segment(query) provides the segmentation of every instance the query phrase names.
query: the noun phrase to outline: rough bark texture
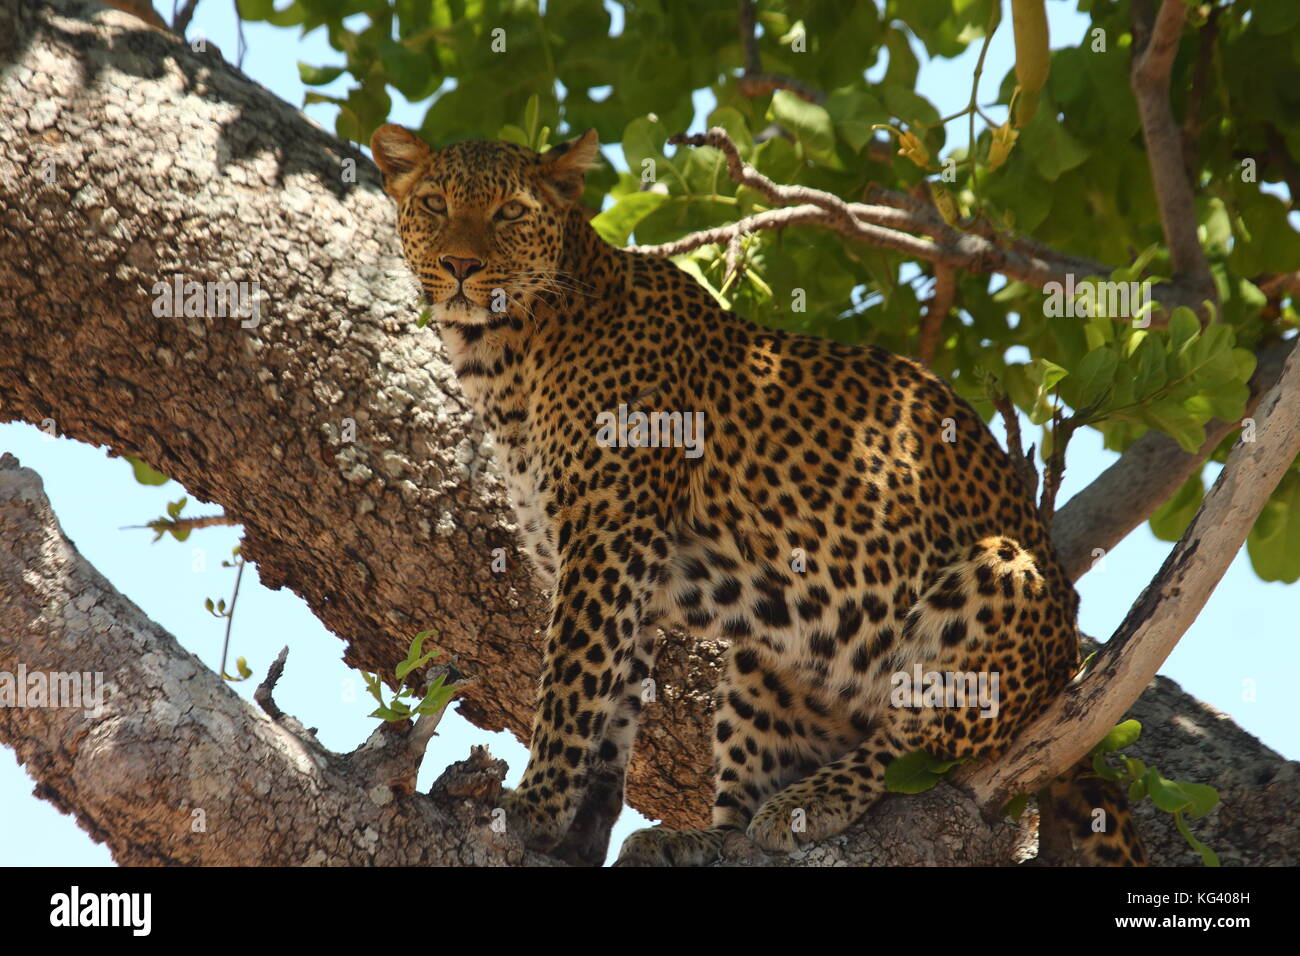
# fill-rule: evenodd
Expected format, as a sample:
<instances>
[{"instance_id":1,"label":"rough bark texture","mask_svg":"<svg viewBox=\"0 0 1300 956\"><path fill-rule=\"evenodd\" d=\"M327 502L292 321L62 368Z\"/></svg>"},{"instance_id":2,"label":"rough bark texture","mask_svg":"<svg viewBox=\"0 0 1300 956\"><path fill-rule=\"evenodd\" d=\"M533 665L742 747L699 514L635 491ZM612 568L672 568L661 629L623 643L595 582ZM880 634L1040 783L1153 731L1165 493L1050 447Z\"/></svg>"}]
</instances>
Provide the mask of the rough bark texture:
<instances>
[{"instance_id":1,"label":"rough bark texture","mask_svg":"<svg viewBox=\"0 0 1300 956\"><path fill-rule=\"evenodd\" d=\"M63 535L36 474L3 453L0 468L0 673L102 673L106 698L97 712L80 707L0 707L0 738L39 781L35 793L73 815L91 836L107 844L119 864L328 865L546 865L550 859L526 851L509 833L492 830L492 801L504 775L504 764L479 754L449 770L428 795L398 792L376 773L375 752L403 728L386 728L351 755L332 754L290 717L276 721L235 695L214 672L190 654L91 567Z\"/></svg>"},{"instance_id":2,"label":"rough bark texture","mask_svg":"<svg viewBox=\"0 0 1300 956\"><path fill-rule=\"evenodd\" d=\"M432 330L414 331L417 293L400 258L391 208L370 162L220 60L86 0L62 0L42 6L0 1L0 420L54 421L61 434L140 456L245 526L244 556L257 562L263 583L292 588L346 645L346 662L389 672L416 631L431 627L476 683L460 711L479 726L528 733L546 604L514 543L512 517L483 434L464 403ZM648 708L629 778L628 801L643 813L681 827L705 822L710 791L707 700L723 649L670 635L657 666L657 702ZM866 822L801 862L999 862L1024 834L1011 826L983 824L969 798L947 786L915 800L890 800ZM191 281L258 281L265 297L257 327L243 328L239 318L156 318L152 285L178 274ZM1263 856L1246 838L1274 817L1243 798L1247 821L1225 831L1242 863L1296 857L1293 843ZM1268 807L1297 808L1294 765L1249 741L1235 740L1233 753L1275 769L1281 785ZM23 725L28 751L55 762L64 730ZM1192 723L1201 718L1197 704L1168 705ZM1202 766L1182 775L1214 784L1219 775ZM507 551L506 573L490 571L495 548ZM148 859L153 845L135 842L131 859ZM340 440L348 419L355 421L356 441ZM21 566L5 568L6 580L22 580ZM355 162L355 183L343 175L348 159Z\"/></svg>"}]
</instances>

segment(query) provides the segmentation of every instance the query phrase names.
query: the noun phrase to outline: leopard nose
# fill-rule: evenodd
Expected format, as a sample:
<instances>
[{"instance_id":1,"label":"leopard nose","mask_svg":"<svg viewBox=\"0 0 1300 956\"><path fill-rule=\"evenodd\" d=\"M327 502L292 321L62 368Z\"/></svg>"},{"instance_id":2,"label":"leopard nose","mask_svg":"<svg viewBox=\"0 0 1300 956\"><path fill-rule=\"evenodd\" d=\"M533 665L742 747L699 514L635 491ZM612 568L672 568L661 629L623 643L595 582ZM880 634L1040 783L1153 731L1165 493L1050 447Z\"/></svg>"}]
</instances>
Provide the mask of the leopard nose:
<instances>
[{"instance_id":1,"label":"leopard nose","mask_svg":"<svg viewBox=\"0 0 1300 956\"><path fill-rule=\"evenodd\" d=\"M463 280L483 268L483 262L477 259L449 256L444 256L439 259L440 264L446 271L459 280Z\"/></svg>"}]
</instances>

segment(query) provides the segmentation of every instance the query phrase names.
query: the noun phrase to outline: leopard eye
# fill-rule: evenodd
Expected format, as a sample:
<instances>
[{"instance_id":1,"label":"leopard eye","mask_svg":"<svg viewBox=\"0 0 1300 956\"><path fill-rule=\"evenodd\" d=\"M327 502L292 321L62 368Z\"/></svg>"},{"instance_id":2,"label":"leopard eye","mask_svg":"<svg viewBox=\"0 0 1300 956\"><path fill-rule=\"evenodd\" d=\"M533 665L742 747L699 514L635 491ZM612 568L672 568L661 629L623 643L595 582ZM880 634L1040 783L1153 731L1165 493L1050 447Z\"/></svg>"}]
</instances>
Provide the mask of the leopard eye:
<instances>
[{"instance_id":1,"label":"leopard eye","mask_svg":"<svg viewBox=\"0 0 1300 956\"><path fill-rule=\"evenodd\" d=\"M522 202L515 200L511 200L500 207L496 214L496 218L505 221L511 221L519 219L526 211L526 207Z\"/></svg>"},{"instance_id":2,"label":"leopard eye","mask_svg":"<svg viewBox=\"0 0 1300 956\"><path fill-rule=\"evenodd\" d=\"M441 194L435 193L429 193L420 197L420 204L427 211L439 215L446 215L447 211L447 206L445 198Z\"/></svg>"}]
</instances>

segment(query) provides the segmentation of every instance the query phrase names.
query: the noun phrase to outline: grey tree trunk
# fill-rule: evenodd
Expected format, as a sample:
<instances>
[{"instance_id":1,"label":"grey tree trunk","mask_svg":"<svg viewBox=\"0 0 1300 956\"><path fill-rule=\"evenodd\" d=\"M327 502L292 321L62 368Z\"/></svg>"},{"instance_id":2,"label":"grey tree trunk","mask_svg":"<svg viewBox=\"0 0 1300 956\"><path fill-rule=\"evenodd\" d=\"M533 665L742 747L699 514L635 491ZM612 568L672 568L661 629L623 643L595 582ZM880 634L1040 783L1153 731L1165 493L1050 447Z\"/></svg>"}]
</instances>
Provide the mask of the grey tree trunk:
<instances>
[{"instance_id":1,"label":"grey tree trunk","mask_svg":"<svg viewBox=\"0 0 1300 956\"><path fill-rule=\"evenodd\" d=\"M53 421L59 433L142 458L245 526L244 551L269 587L290 587L344 643L347 663L389 673L415 632L429 627L474 683L459 708L474 724L527 737L547 604L515 544L512 516L482 429L470 414L432 331L414 329L417 293L400 258L390 205L368 160L208 52L86 0L0 4L0 420ZM57 531L36 479L10 462L0 478L0 671L17 661L56 663L93 626L97 653L123 696L114 721L65 722L38 711L0 710L0 741L17 748L42 793L109 844L119 862L541 862L487 827L500 770L478 754L430 797L392 789L391 760L328 754L298 727L253 712L82 562ZM1300 773L1288 762L1172 686L1157 682L1134 710L1148 729L1135 753L1173 776L1217 785L1225 802L1195 829L1230 863L1300 862ZM707 700L723 649L667 635L627 784L630 805L673 826L702 825L711 791ZM854 830L794 863L998 863L1029 838L1024 829L984 820L969 797L946 785L917 798L889 800ZM258 282L263 298L255 318L155 315L156 283ZM1173 827L1157 820L1144 828L1156 862L1194 862ZM274 796L303 806L300 812L214 804L214 791ZM1105 519L1105 533L1118 540L1160 501ZM194 703L177 730L171 682L184 682ZM192 838L186 817L193 808L209 809L207 837ZM211 827L223 813L239 813L243 836ZM254 759L232 764L225 753L246 743ZM740 864L775 863L737 845ZM249 831L253 812L265 813L265 833ZM1072 532L1089 527L1086 514L1071 514ZM1062 548L1087 555L1086 541L1071 539Z\"/></svg>"}]
</instances>

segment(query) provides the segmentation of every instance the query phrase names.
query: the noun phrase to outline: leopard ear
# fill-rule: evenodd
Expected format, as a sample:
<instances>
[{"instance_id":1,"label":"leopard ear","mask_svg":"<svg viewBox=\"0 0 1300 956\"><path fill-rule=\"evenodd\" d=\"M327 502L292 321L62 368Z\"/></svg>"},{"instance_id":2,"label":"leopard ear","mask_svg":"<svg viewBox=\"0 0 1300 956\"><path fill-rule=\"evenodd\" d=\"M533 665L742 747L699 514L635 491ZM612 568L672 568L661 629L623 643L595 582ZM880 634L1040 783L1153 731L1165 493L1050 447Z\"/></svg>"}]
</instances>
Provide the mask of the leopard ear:
<instances>
[{"instance_id":1,"label":"leopard ear","mask_svg":"<svg viewBox=\"0 0 1300 956\"><path fill-rule=\"evenodd\" d=\"M409 189L421 164L430 156L430 150L426 143L403 127L392 124L386 124L377 128L373 134L370 145L374 159L384 177L385 190L394 198L401 198Z\"/></svg>"},{"instance_id":2,"label":"leopard ear","mask_svg":"<svg viewBox=\"0 0 1300 956\"><path fill-rule=\"evenodd\" d=\"M541 162L545 179L562 199L572 201L581 196L585 187L585 172L598 164L599 144L596 129L590 129L578 137L556 145L542 155Z\"/></svg>"}]
</instances>

